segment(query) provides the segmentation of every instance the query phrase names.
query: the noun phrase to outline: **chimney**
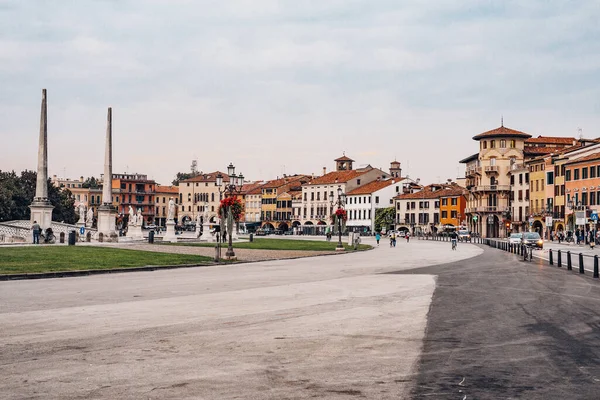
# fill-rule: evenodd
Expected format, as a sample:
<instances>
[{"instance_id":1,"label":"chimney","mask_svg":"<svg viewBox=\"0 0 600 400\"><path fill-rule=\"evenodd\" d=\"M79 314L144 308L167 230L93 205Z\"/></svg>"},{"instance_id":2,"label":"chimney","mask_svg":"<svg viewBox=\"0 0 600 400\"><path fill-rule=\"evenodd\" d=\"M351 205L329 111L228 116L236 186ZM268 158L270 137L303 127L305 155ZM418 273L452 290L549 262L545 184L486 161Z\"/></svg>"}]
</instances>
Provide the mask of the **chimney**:
<instances>
[{"instance_id":1,"label":"chimney","mask_svg":"<svg viewBox=\"0 0 600 400\"><path fill-rule=\"evenodd\" d=\"M326 167L323 167L323 175L326 175Z\"/></svg>"}]
</instances>

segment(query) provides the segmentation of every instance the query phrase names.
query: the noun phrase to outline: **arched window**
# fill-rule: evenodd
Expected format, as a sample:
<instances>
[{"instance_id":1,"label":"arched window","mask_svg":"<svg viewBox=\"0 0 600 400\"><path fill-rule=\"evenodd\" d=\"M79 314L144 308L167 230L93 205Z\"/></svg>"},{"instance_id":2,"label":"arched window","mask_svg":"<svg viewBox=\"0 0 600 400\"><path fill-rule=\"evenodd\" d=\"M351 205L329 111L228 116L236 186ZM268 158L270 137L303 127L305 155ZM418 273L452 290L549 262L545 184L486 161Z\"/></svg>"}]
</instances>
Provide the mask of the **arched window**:
<instances>
[{"instance_id":1,"label":"arched window","mask_svg":"<svg viewBox=\"0 0 600 400\"><path fill-rule=\"evenodd\" d=\"M486 149L487 147L487 141L483 141L482 143L483 145L483 149Z\"/></svg>"},{"instance_id":2,"label":"arched window","mask_svg":"<svg viewBox=\"0 0 600 400\"><path fill-rule=\"evenodd\" d=\"M491 140L490 143L490 147L491 149L495 148L495 140Z\"/></svg>"},{"instance_id":3,"label":"arched window","mask_svg":"<svg viewBox=\"0 0 600 400\"><path fill-rule=\"evenodd\" d=\"M506 148L506 142L503 138L501 141L500 139L500 148Z\"/></svg>"},{"instance_id":4,"label":"arched window","mask_svg":"<svg viewBox=\"0 0 600 400\"><path fill-rule=\"evenodd\" d=\"M516 146L516 142L515 140L511 140L510 143L510 148L515 148Z\"/></svg>"}]
</instances>

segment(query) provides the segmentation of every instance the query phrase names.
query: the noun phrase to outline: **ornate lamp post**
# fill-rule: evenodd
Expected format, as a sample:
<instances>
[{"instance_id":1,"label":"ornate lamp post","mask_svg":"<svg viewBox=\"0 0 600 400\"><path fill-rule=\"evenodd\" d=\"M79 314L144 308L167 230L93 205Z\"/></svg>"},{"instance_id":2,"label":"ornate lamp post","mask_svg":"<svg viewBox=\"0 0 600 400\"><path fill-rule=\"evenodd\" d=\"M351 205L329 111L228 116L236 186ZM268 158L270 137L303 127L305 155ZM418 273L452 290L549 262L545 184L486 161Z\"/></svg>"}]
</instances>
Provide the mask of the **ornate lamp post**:
<instances>
[{"instance_id":1,"label":"ornate lamp post","mask_svg":"<svg viewBox=\"0 0 600 400\"><path fill-rule=\"evenodd\" d=\"M330 202L332 208L335 204L337 206L337 210L342 210L346 203L346 194L342 191L341 187L338 187L337 192L338 196L335 203L332 198ZM338 243L335 250L344 250L341 237L342 235L342 217L338 216L337 220L338 234Z\"/></svg>"},{"instance_id":2,"label":"ornate lamp post","mask_svg":"<svg viewBox=\"0 0 600 400\"><path fill-rule=\"evenodd\" d=\"M224 185L223 176L219 173L216 178L216 184L221 195L225 198L231 197L237 194L241 193L244 177L242 173L238 175L235 174L235 167L231 162L227 168L228 172L229 182ZM233 222L230 227L227 227L228 232L228 249L225 255L229 258L235 257L232 245L232 236ZM228 206L223 217L227 217L230 211Z\"/></svg>"}]
</instances>

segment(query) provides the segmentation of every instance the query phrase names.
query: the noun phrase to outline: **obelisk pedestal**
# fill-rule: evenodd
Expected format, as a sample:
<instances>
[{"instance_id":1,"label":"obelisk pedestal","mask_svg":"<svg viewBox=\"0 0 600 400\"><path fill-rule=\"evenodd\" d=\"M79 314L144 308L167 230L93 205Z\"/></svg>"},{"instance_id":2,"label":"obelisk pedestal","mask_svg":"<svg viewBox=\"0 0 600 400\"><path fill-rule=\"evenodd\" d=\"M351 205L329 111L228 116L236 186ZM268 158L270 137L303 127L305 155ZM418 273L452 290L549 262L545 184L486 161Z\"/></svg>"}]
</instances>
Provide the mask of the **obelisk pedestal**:
<instances>
[{"instance_id":1,"label":"obelisk pedestal","mask_svg":"<svg viewBox=\"0 0 600 400\"><path fill-rule=\"evenodd\" d=\"M104 169L102 203L98 208L98 232L103 234L104 238L104 241L117 241L118 237L116 233L116 219L117 213L112 203L112 110L109 106L107 117L106 143L105 152L105 164Z\"/></svg>"},{"instance_id":2,"label":"obelisk pedestal","mask_svg":"<svg viewBox=\"0 0 600 400\"><path fill-rule=\"evenodd\" d=\"M200 238L200 241L213 242L215 238L211 235L210 230L210 225L208 221L208 218L205 218L202 227L202 234Z\"/></svg>"},{"instance_id":3,"label":"obelisk pedestal","mask_svg":"<svg viewBox=\"0 0 600 400\"><path fill-rule=\"evenodd\" d=\"M174 243L177 242L177 238L175 228L175 224L174 220L167 220L166 223L166 231L164 236L163 237L163 242L170 242Z\"/></svg>"},{"instance_id":4,"label":"obelisk pedestal","mask_svg":"<svg viewBox=\"0 0 600 400\"><path fill-rule=\"evenodd\" d=\"M143 240L143 236L142 229L141 225L135 224L136 225L132 225L128 226L127 235L130 239L135 240Z\"/></svg>"},{"instance_id":5,"label":"obelisk pedestal","mask_svg":"<svg viewBox=\"0 0 600 400\"><path fill-rule=\"evenodd\" d=\"M38 153L37 181L36 182L36 193L30 208L30 220L32 224L36 221L43 230L51 227L52 219L52 212L54 207L49 201L48 194L47 147L47 94L46 89L42 89L42 96Z\"/></svg>"}]
</instances>

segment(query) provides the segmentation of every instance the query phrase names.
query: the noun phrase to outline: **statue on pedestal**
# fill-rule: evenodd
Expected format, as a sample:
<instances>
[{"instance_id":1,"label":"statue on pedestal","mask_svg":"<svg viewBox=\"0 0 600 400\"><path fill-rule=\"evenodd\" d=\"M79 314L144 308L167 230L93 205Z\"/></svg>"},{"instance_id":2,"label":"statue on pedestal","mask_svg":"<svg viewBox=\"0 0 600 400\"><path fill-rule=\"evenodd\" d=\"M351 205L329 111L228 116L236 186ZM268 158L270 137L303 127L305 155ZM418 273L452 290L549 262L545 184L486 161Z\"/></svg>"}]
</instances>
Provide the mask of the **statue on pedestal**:
<instances>
[{"instance_id":1,"label":"statue on pedestal","mask_svg":"<svg viewBox=\"0 0 600 400\"><path fill-rule=\"evenodd\" d=\"M94 213L92 207L88 208L86 219L86 227L92 227L93 223Z\"/></svg>"},{"instance_id":2,"label":"statue on pedestal","mask_svg":"<svg viewBox=\"0 0 600 400\"><path fill-rule=\"evenodd\" d=\"M85 216L86 208L84 204L82 203L80 203L78 207L79 209L79 223L84 223L86 217Z\"/></svg>"},{"instance_id":3,"label":"statue on pedestal","mask_svg":"<svg viewBox=\"0 0 600 400\"><path fill-rule=\"evenodd\" d=\"M130 204L129 208L129 212L128 210L129 216L128 225L131 226L135 226L136 224L136 218L132 207Z\"/></svg>"},{"instance_id":4,"label":"statue on pedestal","mask_svg":"<svg viewBox=\"0 0 600 400\"><path fill-rule=\"evenodd\" d=\"M142 213L141 208L138 208L137 211L136 221L136 225L141 227L142 225L143 227L143 221L144 221Z\"/></svg>"},{"instance_id":5,"label":"statue on pedestal","mask_svg":"<svg viewBox=\"0 0 600 400\"><path fill-rule=\"evenodd\" d=\"M175 212L175 203L173 199L174 198L170 198L168 207L168 211L167 220L174 220Z\"/></svg>"}]
</instances>

